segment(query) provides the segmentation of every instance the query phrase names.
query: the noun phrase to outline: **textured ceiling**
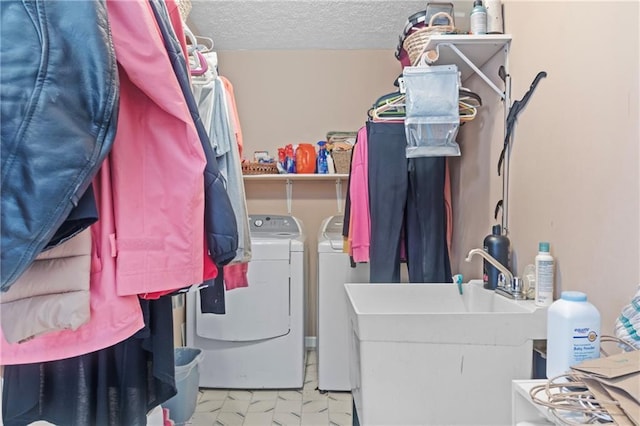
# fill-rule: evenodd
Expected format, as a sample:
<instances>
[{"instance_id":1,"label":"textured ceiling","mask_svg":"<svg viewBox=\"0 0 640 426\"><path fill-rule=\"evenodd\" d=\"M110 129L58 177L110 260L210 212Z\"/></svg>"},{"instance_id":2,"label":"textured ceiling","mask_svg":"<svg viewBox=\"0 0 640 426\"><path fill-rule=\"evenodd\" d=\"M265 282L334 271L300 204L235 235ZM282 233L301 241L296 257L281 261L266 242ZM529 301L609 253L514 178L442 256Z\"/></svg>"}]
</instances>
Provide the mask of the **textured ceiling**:
<instances>
[{"instance_id":1,"label":"textured ceiling","mask_svg":"<svg viewBox=\"0 0 640 426\"><path fill-rule=\"evenodd\" d=\"M407 19L413 13L425 9L427 1L377 0L342 1L328 0L191 0L192 7L188 22L196 35L208 36L214 40L216 50L308 49L395 49ZM463 29L467 27L468 11L471 7L471 1L454 1L456 27Z\"/></svg>"}]
</instances>

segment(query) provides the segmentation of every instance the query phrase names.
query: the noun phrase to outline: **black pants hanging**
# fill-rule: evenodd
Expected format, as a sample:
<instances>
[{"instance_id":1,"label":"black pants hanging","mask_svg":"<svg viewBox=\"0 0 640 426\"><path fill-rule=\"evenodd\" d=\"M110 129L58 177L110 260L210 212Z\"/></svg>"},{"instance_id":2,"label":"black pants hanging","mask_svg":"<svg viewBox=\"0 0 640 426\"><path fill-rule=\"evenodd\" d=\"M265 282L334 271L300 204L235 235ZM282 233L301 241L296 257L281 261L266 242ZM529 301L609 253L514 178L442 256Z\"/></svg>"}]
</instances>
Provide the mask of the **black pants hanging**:
<instances>
[{"instance_id":1,"label":"black pants hanging","mask_svg":"<svg viewBox=\"0 0 640 426\"><path fill-rule=\"evenodd\" d=\"M370 279L372 283L400 282L400 262L402 234L408 186L407 161L405 153L406 143L406 137L403 123L385 123L367 122L368 144L368 157L369 189L371 230L370 253Z\"/></svg>"},{"instance_id":2,"label":"black pants hanging","mask_svg":"<svg viewBox=\"0 0 640 426\"><path fill-rule=\"evenodd\" d=\"M368 163L371 230L370 255L370 279L371 283L400 282L401 243L405 243L410 282L423 282L428 283L451 282L451 272L446 239L446 221L444 195L445 159L441 157L429 157L406 159L406 137L403 123L368 122Z\"/></svg>"},{"instance_id":3,"label":"black pants hanging","mask_svg":"<svg viewBox=\"0 0 640 426\"><path fill-rule=\"evenodd\" d=\"M446 235L446 215L444 195L445 171L446 159L442 157L422 157L408 159L409 188L407 200L406 221L407 262L410 282L439 283L451 282L452 278Z\"/></svg>"}]
</instances>

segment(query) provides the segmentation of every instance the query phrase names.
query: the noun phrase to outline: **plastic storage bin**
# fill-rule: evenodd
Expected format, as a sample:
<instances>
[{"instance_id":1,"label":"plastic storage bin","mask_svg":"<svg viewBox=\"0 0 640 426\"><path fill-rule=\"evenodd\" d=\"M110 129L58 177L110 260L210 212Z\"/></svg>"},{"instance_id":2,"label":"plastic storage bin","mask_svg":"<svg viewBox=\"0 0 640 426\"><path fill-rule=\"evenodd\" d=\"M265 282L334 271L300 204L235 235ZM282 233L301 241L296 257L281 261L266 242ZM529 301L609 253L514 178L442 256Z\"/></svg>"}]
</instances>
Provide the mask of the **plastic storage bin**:
<instances>
[{"instance_id":1,"label":"plastic storage bin","mask_svg":"<svg viewBox=\"0 0 640 426\"><path fill-rule=\"evenodd\" d=\"M199 364L203 357L201 349L185 347L175 348L175 377L177 394L162 405L162 407L170 409L169 416L176 424L183 424L189 421L193 415L196 407L199 387Z\"/></svg>"}]
</instances>

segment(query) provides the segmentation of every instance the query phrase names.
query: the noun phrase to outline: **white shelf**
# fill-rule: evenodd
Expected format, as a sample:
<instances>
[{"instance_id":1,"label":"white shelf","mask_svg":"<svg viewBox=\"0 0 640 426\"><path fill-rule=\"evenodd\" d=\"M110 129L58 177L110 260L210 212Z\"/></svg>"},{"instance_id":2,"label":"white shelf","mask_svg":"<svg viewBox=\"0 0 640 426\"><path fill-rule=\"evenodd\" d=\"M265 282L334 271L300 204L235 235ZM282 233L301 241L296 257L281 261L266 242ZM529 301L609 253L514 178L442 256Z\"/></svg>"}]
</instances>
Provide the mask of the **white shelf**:
<instances>
[{"instance_id":1,"label":"white shelf","mask_svg":"<svg viewBox=\"0 0 640 426\"><path fill-rule=\"evenodd\" d=\"M512 38L509 34L467 35L451 35L444 34L440 35L432 35L428 40L425 51L439 49L439 56L435 64L456 64L461 72L461 78L463 82L475 72L449 45L453 45L463 53L477 68L481 68L495 55L500 51L508 48Z\"/></svg>"},{"instance_id":2,"label":"white shelf","mask_svg":"<svg viewBox=\"0 0 640 426\"><path fill-rule=\"evenodd\" d=\"M265 174L261 175L243 175L244 181L316 181L331 181L348 179L349 175L347 174Z\"/></svg>"},{"instance_id":3,"label":"white shelf","mask_svg":"<svg viewBox=\"0 0 640 426\"><path fill-rule=\"evenodd\" d=\"M546 384L547 379L539 379L537 380L512 380L512 424L517 426L521 425L534 426L540 426L551 425L562 426L568 424L582 424L584 420L583 416L578 412L559 411L560 418L553 415L549 408L538 404L533 401L530 396L530 391L534 386ZM546 402L548 401L545 392L541 392L537 394L540 399ZM551 392L556 393L561 391L558 388L552 388Z\"/></svg>"},{"instance_id":4,"label":"white shelf","mask_svg":"<svg viewBox=\"0 0 640 426\"><path fill-rule=\"evenodd\" d=\"M287 208L287 213L292 214L293 181L322 182L333 181L335 185L337 207L339 213L342 213L342 200L343 196L342 189L342 181L348 179L349 174L265 174L261 175L243 175L244 181L275 182L285 182L285 188Z\"/></svg>"}]
</instances>

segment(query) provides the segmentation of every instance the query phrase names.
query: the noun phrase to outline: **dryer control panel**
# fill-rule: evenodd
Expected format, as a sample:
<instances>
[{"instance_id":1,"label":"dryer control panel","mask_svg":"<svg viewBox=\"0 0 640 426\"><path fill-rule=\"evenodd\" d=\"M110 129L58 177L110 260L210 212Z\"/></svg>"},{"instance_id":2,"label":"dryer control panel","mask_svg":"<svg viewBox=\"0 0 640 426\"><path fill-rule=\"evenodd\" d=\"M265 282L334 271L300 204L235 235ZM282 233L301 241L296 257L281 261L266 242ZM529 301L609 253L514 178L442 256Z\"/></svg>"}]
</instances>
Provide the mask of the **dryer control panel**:
<instances>
[{"instance_id":1,"label":"dryer control panel","mask_svg":"<svg viewBox=\"0 0 640 426\"><path fill-rule=\"evenodd\" d=\"M299 234L300 230L296 219L291 216L281 215L249 215L250 231L252 235L287 236L294 236Z\"/></svg>"},{"instance_id":2,"label":"dryer control panel","mask_svg":"<svg viewBox=\"0 0 640 426\"><path fill-rule=\"evenodd\" d=\"M341 236L343 229L344 215L336 215L331 218L327 223L324 232L328 234L337 234Z\"/></svg>"}]
</instances>

